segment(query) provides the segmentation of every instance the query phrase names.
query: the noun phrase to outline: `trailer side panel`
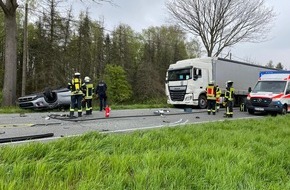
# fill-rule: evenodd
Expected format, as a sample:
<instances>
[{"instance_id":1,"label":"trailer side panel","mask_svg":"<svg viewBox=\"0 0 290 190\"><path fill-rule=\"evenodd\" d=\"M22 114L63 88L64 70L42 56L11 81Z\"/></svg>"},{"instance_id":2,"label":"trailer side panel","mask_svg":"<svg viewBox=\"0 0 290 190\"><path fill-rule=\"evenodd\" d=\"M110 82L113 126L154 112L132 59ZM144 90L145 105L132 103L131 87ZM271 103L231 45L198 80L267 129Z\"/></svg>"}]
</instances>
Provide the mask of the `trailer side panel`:
<instances>
[{"instance_id":1,"label":"trailer side panel","mask_svg":"<svg viewBox=\"0 0 290 190\"><path fill-rule=\"evenodd\" d=\"M213 78L216 82L217 86L218 84L222 90L225 90L226 86L226 82L230 80L234 82L235 94L238 95L247 95L248 93L248 88L250 87L254 87L261 71L266 71L277 70L277 69L256 65L235 61L224 59L218 58L217 60L213 60Z\"/></svg>"}]
</instances>

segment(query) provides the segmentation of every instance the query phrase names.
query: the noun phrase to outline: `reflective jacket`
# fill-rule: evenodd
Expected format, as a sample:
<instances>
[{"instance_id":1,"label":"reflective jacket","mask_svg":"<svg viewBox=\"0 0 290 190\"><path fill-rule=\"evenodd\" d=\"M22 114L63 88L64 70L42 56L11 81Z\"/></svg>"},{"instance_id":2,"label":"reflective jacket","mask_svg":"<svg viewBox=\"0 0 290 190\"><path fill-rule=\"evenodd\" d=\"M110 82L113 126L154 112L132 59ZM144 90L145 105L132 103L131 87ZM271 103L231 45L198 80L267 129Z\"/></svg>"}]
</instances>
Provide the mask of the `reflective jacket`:
<instances>
[{"instance_id":1,"label":"reflective jacket","mask_svg":"<svg viewBox=\"0 0 290 190\"><path fill-rule=\"evenodd\" d=\"M209 85L208 87L207 85L206 91L207 95L207 99L210 100L216 100L216 90L215 86L211 85Z\"/></svg>"},{"instance_id":2,"label":"reflective jacket","mask_svg":"<svg viewBox=\"0 0 290 190\"><path fill-rule=\"evenodd\" d=\"M89 83L84 83L82 86L83 94L84 92L85 99L92 99L93 93L94 87L93 89L93 84Z\"/></svg>"},{"instance_id":3,"label":"reflective jacket","mask_svg":"<svg viewBox=\"0 0 290 190\"><path fill-rule=\"evenodd\" d=\"M225 96L226 100L231 101L233 101L234 95L234 88L232 87L228 88L226 88Z\"/></svg>"},{"instance_id":4,"label":"reflective jacket","mask_svg":"<svg viewBox=\"0 0 290 190\"><path fill-rule=\"evenodd\" d=\"M220 98L221 94L221 90L217 85L216 87L216 98Z\"/></svg>"},{"instance_id":5,"label":"reflective jacket","mask_svg":"<svg viewBox=\"0 0 290 190\"><path fill-rule=\"evenodd\" d=\"M69 88L71 91L71 95L81 95L83 94L81 88L81 79L80 79L76 77L77 78L73 78L71 82L72 83L68 83Z\"/></svg>"}]
</instances>

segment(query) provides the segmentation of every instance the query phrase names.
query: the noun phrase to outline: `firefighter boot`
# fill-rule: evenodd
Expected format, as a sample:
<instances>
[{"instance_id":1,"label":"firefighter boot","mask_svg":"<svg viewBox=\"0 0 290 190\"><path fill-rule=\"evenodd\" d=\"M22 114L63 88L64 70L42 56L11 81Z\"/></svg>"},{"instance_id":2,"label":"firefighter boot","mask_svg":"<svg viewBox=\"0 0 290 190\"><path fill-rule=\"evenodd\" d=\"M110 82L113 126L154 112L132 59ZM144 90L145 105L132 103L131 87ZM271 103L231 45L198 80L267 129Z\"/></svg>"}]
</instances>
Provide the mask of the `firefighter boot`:
<instances>
[{"instance_id":1,"label":"firefighter boot","mask_svg":"<svg viewBox=\"0 0 290 190\"><path fill-rule=\"evenodd\" d=\"M90 110L86 110L86 114L84 115L90 115Z\"/></svg>"},{"instance_id":2,"label":"firefighter boot","mask_svg":"<svg viewBox=\"0 0 290 190\"><path fill-rule=\"evenodd\" d=\"M89 112L90 115L92 115L92 109L90 109Z\"/></svg>"},{"instance_id":3,"label":"firefighter boot","mask_svg":"<svg viewBox=\"0 0 290 190\"><path fill-rule=\"evenodd\" d=\"M82 117L82 112L78 112L78 117Z\"/></svg>"},{"instance_id":4,"label":"firefighter boot","mask_svg":"<svg viewBox=\"0 0 290 190\"><path fill-rule=\"evenodd\" d=\"M74 112L72 111L71 110L69 116L70 118L74 117Z\"/></svg>"}]
</instances>

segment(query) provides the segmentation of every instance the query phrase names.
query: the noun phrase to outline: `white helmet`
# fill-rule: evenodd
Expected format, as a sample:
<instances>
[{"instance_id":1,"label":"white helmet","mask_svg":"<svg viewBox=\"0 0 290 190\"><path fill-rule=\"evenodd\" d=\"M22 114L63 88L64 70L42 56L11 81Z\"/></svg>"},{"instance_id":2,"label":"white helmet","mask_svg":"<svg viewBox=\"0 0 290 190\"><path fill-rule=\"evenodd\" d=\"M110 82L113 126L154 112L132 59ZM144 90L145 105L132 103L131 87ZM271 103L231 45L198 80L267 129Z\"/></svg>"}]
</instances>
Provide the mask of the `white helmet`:
<instances>
[{"instance_id":1,"label":"white helmet","mask_svg":"<svg viewBox=\"0 0 290 190\"><path fill-rule=\"evenodd\" d=\"M80 76L80 74L81 73L77 72L73 75L76 76Z\"/></svg>"},{"instance_id":2,"label":"white helmet","mask_svg":"<svg viewBox=\"0 0 290 190\"><path fill-rule=\"evenodd\" d=\"M85 82L90 82L91 78L90 80L90 77L86 76L84 79Z\"/></svg>"}]
</instances>

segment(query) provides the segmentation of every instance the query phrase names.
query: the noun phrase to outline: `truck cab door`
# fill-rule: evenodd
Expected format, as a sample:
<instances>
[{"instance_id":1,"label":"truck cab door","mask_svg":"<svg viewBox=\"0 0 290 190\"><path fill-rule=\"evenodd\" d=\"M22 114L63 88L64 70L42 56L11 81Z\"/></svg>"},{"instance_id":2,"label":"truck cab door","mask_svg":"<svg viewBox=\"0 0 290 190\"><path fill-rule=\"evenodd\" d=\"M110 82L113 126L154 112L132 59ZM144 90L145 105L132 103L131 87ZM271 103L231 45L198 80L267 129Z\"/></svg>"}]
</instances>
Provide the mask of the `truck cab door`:
<instances>
[{"instance_id":1,"label":"truck cab door","mask_svg":"<svg viewBox=\"0 0 290 190\"><path fill-rule=\"evenodd\" d=\"M203 89L205 89L208 83L208 70L204 69L197 68L193 68L193 79L195 82L195 84L196 88Z\"/></svg>"}]
</instances>

